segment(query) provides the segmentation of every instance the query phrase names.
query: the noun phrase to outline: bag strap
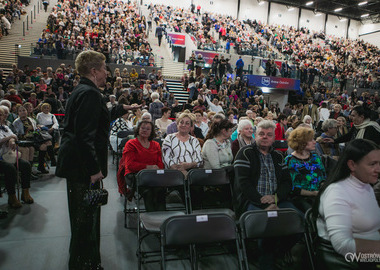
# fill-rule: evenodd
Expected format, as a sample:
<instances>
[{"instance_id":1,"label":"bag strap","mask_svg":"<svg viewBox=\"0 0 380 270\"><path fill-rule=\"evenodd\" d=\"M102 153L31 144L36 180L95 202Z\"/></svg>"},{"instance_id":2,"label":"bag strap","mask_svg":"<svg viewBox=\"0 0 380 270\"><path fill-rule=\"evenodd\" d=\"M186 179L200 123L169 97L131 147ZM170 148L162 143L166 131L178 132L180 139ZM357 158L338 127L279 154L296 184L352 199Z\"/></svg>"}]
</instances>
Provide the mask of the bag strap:
<instances>
[{"instance_id":1,"label":"bag strap","mask_svg":"<svg viewBox=\"0 0 380 270\"><path fill-rule=\"evenodd\" d=\"M103 181L102 180L98 181L100 182L100 189L103 189L104 188L103 183ZM91 190L93 186L93 183L90 182L89 186L89 190Z\"/></svg>"}]
</instances>

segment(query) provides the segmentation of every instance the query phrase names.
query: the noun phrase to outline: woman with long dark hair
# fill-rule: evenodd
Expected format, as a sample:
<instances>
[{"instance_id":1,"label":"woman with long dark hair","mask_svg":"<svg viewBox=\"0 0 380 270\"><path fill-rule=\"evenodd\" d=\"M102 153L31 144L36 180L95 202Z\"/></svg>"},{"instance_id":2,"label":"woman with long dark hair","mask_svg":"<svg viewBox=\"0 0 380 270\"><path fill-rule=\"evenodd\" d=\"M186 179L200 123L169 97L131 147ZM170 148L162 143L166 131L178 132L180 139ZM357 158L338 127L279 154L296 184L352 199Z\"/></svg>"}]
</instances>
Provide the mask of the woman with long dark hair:
<instances>
[{"instance_id":1,"label":"woman with long dark hair","mask_svg":"<svg viewBox=\"0 0 380 270\"><path fill-rule=\"evenodd\" d=\"M205 142L202 148L202 155L204 162L204 169L218 169L227 166L231 165L233 158L230 139L234 125L228 119L224 119L213 123L206 137Z\"/></svg>"},{"instance_id":2,"label":"woman with long dark hair","mask_svg":"<svg viewBox=\"0 0 380 270\"><path fill-rule=\"evenodd\" d=\"M355 139L347 145L344 151L340 157L334 171L320 190L313 207L313 214L317 219L317 225L320 242L317 249L317 262L321 264L319 269L358 269L359 265L352 261L347 262L347 254L372 253L380 254L380 209L376 200L373 189L370 185L377 183L380 172L380 147L371 141L363 139ZM369 266L367 262L365 266Z\"/></svg>"}]
</instances>

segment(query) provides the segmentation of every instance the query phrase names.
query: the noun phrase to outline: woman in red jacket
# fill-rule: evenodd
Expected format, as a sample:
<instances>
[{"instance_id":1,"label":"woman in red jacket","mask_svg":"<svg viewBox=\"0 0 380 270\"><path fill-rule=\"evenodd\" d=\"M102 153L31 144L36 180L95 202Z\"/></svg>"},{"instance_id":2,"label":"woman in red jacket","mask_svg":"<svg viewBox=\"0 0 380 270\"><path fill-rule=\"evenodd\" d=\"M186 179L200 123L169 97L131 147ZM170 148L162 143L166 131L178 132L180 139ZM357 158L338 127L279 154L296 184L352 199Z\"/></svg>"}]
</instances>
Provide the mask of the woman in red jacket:
<instances>
[{"instance_id":1,"label":"woman in red jacket","mask_svg":"<svg viewBox=\"0 0 380 270\"><path fill-rule=\"evenodd\" d=\"M286 115L282 114L280 114L277 118L277 122L275 132L275 140L286 140L285 134L287 122L287 118Z\"/></svg>"},{"instance_id":2,"label":"woman in red jacket","mask_svg":"<svg viewBox=\"0 0 380 270\"><path fill-rule=\"evenodd\" d=\"M162 160L161 148L158 142L154 141L155 133L153 123L149 121L141 121L135 131L135 139L129 140L126 144L123 151L123 157L125 168L125 176L129 179L133 179L135 174L144 169L163 169L164 167ZM165 190L161 188L156 188L147 190L142 193L145 205L147 211L158 211L165 210Z\"/></svg>"}]
</instances>

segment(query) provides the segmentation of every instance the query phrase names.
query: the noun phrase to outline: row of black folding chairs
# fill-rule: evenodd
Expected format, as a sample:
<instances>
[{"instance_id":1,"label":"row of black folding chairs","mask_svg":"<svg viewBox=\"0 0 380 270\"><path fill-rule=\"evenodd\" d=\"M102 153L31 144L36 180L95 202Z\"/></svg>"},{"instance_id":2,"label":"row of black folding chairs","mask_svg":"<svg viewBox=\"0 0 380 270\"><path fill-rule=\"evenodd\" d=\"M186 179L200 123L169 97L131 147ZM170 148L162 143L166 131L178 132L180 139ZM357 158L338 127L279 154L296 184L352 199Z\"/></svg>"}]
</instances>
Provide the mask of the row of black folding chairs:
<instances>
[{"instance_id":1,"label":"row of black folding chairs","mask_svg":"<svg viewBox=\"0 0 380 270\"><path fill-rule=\"evenodd\" d=\"M181 189L180 193L185 194L184 205L182 209L175 208L157 212L143 212L140 201L143 199L137 195L137 215L138 224L137 229L138 245L137 252L139 270L144 263L155 262L161 262L161 268L165 269L166 265L168 248L189 247L187 259L190 259L191 269L197 269L199 255L197 251L198 247L214 243L235 242L239 269L249 269L246 247L246 242L253 239L266 238L303 234L307 245L309 243L306 235L304 219L299 213L291 209L284 209L273 211L262 210L258 211L249 211L243 214L237 223L234 212L230 209L223 209L217 208L192 210L194 202L191 198L191 188L193 184L205 187L209 186L226 185L231 187L227 170L223 169L212 170L200 169L194 169L188 172L187 181L181 172L177 170L142 170L137 175L137 194L141 189L162 187L168 189ZM142 242L147 236L153 234L160 237L160 251L142 250Z\"/></svg>"}]
</instances>

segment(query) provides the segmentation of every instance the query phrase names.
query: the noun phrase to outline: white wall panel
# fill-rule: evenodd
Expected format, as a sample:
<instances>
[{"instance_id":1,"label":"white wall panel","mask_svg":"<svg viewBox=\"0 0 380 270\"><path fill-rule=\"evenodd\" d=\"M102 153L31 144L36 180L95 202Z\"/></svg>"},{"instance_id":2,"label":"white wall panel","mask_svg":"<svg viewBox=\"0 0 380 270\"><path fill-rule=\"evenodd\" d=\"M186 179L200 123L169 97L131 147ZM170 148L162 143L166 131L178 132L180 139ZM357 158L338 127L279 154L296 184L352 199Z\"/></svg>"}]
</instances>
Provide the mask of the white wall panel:
<instances>
[{"instance_id":1,"label":"white wall panel","mask_svg":"<svg viewBox=\"0 0 380 270\"><path fill-rule=\"evenodd\" d=\"M271 5L271 9L269 19L269 24L283 25L297 27L299 10L298 8L294 8L294 10L290 11L288 11L287 6L273 3Z\"/></svg>"},{"instance_id":2,"label":"white wall panel","mask_svg":"<svg viewBox=\"0 0 380 270\"><path fill-rule=\"evenodd\" d=\"M350 24L348 31L348 36L350 39L354 39L354 40L358 38L359 34L359 30L362 25L360 21L352 20L351 19Z\"/></svg>"},{"instance_id":3,"label":"white wall panel","mask_svg":"<svg viewBox=\"0 0 380 270\"><path fill-rule=\"evenodd\" d=\"M258 5L260 4L255 0L241 0L239 16L240 21L241 20L247 20L247 19L260 21L260 22L265 24L267 23L268 7L268 2L264 1L262 5Z\"/></svg>"},{"instance_id":4,"label":"white wall panel","mask_svg":"<svg viewBox=\"0 0 380 270\"><path fill-rule=\"evenodd\" d=\"M379 31L380 29L380 24L364 24L366 25L361 25L361 27L359 28L359 38L364 40L365 41L377 46L380 47L380 32L378 32L362 36L360 36L362 34L370 33L375 31Z\"/></svg>"},{"instance_id":5,"label":"white wall panel","mask_svg":"<svg viewBox=\"0 0 380 270\"><path fill-rule=\"evenodd\" d=\"M166 6L170 6L182 8L190 8L191 2L191 0L183 0L179 1L175 0L143 0L143 4L149 5L151 2L153 5L157 4L161 5L161 4Z\"/></svg>"},{"instance_id":6,"label":"white wall panel","mask_svg":"<svg viewBox=\"0 0 380 270\"><path fill-rule=\"evenodd\" d=\"M333 35L339 37L346 37L348 20L342 21L341 22L337 16L329 15L328 14L328 19L326 25L326 35Z\"/></svg>"},{"instance_id":7,"label":"white wall panel","mask_svg":"<svg viewBox=\"0 0 380 270\"><path fill-rule=\"evenodd\" d=\"M206 0L208 1L202 0L194 0L194 3L197 7L198 3L199 3L202 9L200 10L215 12L219 14L227 15L231 16L234 18L238 17L237 16L237 11L238 1L236 0Z\"/></svg>"},{"instance_id":8,"label":"white wall panel","mask_svg":"<svg viewBox=\"0 0 380 270\"><path fill-rule=\"evenodd\" d=\"M315 31L317 32L324 31L325 19L326 14L323 14L319 16L315 16L314 12L309 10L302 9L301 13L300 24L300 28L303 27L308 28L311 32Z\"/></svg>"}]
</instances>

